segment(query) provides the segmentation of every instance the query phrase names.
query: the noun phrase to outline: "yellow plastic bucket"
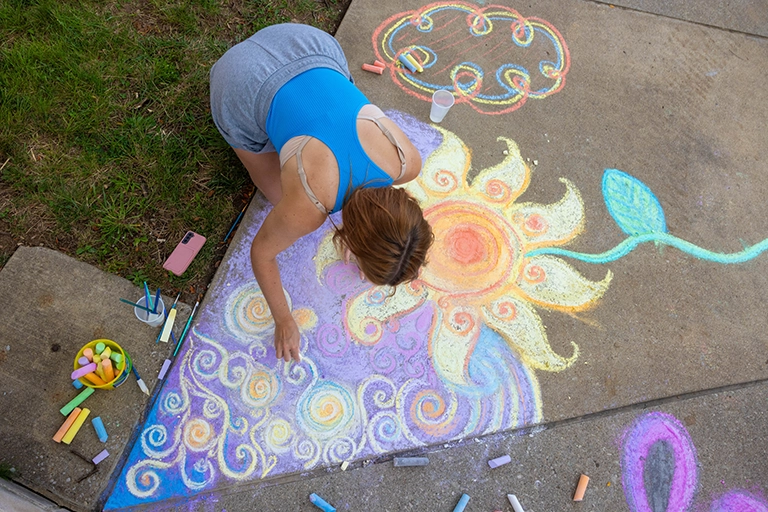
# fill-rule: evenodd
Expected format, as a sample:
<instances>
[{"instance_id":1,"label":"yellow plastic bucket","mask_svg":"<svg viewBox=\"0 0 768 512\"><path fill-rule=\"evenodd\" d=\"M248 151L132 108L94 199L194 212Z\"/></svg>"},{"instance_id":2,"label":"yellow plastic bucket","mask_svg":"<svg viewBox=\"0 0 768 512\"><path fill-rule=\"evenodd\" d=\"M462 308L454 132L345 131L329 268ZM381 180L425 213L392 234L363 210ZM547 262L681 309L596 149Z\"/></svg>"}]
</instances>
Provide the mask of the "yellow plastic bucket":
<instances>
[{"instance_id":1,"label":"yellow plastic bucket","mask_svg":"<svg viewBox=\"0 0 768 512\"><path fill-rule=\"evenodd\" d=\"M116 365L115 377L110 381L102 385L96 385L84 378L78 379L83 385L89 387L97 389L112 389L120 385L127 377L131 370L132 363L128 355L119 344L111 340L105 339L98 339L90 342L83 346L78 352L74 361L74 371L81 367L78 361L83 356L84 352L87 348L91 348L95 352L96 344L103 343L110 348L113 353L119 353L122 357L122 362Z\"/></svg>"}]
</instances>

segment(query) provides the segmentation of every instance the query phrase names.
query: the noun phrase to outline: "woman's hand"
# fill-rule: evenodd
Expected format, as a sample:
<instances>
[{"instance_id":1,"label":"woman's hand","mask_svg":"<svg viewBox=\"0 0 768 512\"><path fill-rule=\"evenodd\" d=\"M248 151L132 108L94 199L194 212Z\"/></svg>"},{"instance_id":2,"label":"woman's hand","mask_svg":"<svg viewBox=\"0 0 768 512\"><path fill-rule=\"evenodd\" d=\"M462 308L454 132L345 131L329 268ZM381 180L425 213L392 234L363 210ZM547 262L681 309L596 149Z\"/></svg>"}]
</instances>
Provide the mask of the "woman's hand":
<instances>
[{"instance_id":1,"label":"woman's hand","mask_svg":"<svg viewBox=\"0 0 768 512\"><path fill-rule=\"evenodd\" d=\"M300 363L300 333L294 318L290 317L288 319L275 323L275 346L277 359L284 359L286 363L293 359Z\"/></svg>"}]
</instances>

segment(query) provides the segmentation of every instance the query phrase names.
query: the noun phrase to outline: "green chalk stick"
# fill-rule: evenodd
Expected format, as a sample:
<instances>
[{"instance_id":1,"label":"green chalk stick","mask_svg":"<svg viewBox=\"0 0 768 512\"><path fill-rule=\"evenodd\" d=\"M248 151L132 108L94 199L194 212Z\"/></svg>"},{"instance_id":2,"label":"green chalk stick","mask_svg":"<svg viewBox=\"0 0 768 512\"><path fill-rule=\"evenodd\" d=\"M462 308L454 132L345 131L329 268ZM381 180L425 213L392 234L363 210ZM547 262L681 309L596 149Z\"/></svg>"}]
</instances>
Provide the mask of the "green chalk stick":
<instances>
[{"instance_id":1,"label":"green chalk stick","mask_svg":"<svg viewBox=\"0 0 768 512\"><path fill-rule=\"evenodd\" d=\"M100 354L105 350L106 346L103 342L98 342L95 348L95 352L98 354Z\"/></svg>"},{"instance_id":2,"label":"green chalk stick","mask_svg":"<svg viewBox=\"0 0 768 512\"><path fill-rule=\"evenodd\" d=\"M87 387L61 409L60 408L61 415L68 416L74 408L80 405L86 399L92 394L94 393L95 389L90 387Z\"/></svg>"},{"instance_id":3,"label":"green chalk stick","mask_svg":"<svg viewBox=\"0 0 768 512\"><path fill-rule=\"evenodd\" d=\"M116 352L113 352L110 356L110 357L114 362L118 364L122 362L122 355Z\"/></svg>"}]
</instances>

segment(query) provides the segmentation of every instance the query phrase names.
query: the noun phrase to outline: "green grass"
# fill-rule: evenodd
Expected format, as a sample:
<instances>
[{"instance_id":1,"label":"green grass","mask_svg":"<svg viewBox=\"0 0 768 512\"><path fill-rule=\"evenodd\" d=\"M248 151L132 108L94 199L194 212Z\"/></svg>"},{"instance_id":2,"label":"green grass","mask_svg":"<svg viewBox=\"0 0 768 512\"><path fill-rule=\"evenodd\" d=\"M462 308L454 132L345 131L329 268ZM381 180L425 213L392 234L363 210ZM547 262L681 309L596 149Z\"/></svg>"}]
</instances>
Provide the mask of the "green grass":
<instances>
[{"instance_id":1,"label":"green grass","mask_svg":"<svg viewBox=\"0 0 768 512\"><path fill-rule=\"evenodd\" d=\"M206 284L222 251L218 245L242 206L243 194L250 188L247 174L212 124L208 102L208 73L212 64L231 46L264 26L296 19L333 32L350 0L257 0L239 3L210 0L152 0L107 2L86 0L2 0L0 8L0 231L7 231L15 242L27 245L46 245L139 283L145 280L164 289ZM181 279L162 270L161 264L188 228L205 235L210 240ZM0 255L2 265L9 255L7 251Z\"/></svg>"}]
</instances>

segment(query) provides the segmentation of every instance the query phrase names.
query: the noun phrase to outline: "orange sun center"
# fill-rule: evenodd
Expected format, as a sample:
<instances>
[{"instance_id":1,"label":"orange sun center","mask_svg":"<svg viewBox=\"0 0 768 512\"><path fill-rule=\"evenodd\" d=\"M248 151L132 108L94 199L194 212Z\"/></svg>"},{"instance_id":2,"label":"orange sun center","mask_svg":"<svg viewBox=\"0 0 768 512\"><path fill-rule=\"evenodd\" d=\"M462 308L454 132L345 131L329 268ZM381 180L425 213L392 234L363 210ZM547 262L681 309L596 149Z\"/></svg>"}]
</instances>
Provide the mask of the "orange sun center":
<instances>
[{"instance_id":1,"label":"orange sun center","mask_svg":"<svg viewBox=\"0 0 768 512\"><path fill-rule=\"evenodd\" d=\"M520 243L510 226L494 211L475 204L463 202L444 202L425 212L425 217L432 227L435 235L435 243L430 252L428 263L422 274L422 278L429 286L453 294L480 293L493 287L508 278L515 260L516 255L520 254Z\"/></svg>"}]
</instances>

